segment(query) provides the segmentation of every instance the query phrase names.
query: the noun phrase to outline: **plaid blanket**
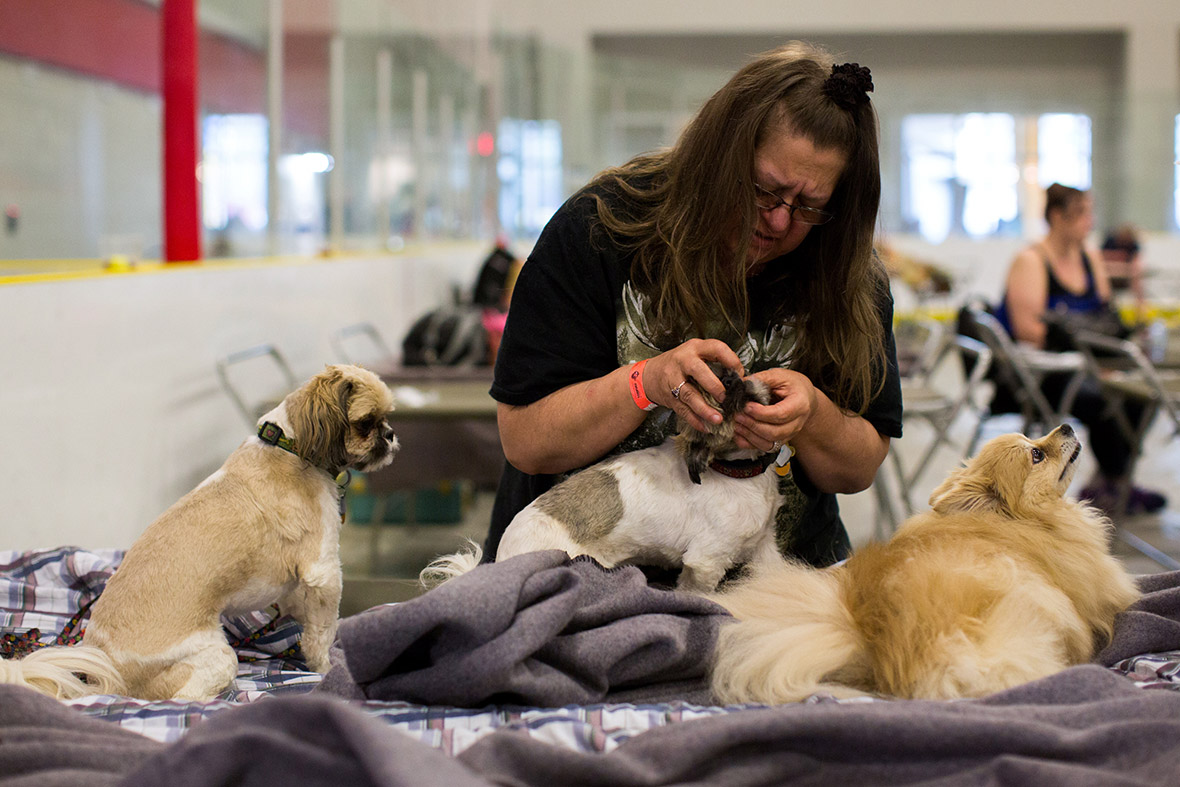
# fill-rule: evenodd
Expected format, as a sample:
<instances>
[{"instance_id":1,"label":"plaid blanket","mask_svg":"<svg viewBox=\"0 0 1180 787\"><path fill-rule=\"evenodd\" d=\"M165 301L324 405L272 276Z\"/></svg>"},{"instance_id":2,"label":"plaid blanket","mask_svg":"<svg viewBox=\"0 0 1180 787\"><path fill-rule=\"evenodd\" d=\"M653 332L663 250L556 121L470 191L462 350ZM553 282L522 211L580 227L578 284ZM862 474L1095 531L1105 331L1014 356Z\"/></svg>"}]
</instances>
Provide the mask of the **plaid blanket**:
<instances>
[{"instance_id":1,"label":"plaid blanket","mask_svg":"<svg viewBox=\"0 0 1180 787\"><path fill-rule=\"evenodd\" d=\"M681 702L655 703L605 703L547 708L500 706L471 709L396 702L367 701L358 704L364 711L422 742L450 754L458 754L482 738L500 729L518 730L534 738L582 751L605 752L648 729L725 713L727 709ZM174 742L205 717L269 697L306 694L321 684L322 675L307 671L296 648L300 628L291 618L276 616L275 610L222 620L224 626L239 655L239 672L232 685L213 702L144 701L118 695L94 695L65 703L85 715L101 719L161 742ZM122 551L63 548L25 552L0 551L0 635L27 640L34 629L36 641L44 645L54 644L74 615L100 593L122 557Z\"/></svg>"},{"instance_id":2,"label":"plaid blanket","mask_svg":"<svg viewBox=\"0 0 1180 787\"><path fill-rule=\"evenodd\" d=\"M579 752L609 753L639 734L657 728L677 726L680 722L730 715L745 708L712 706L682 702L607 702L546 708L505 705L470 708L368 700L351 704L414 739L449 754L458 755L496 731L513 730L531 739ZM297 649L299 625L272 610L222 621L240 656L239 671L234 683L217 699L208 703L142 701L115 695L96 695L65 703L84 715L97 718L163 743L176 741L203 719L268 698L308 694L321 683L321 675L306 670ZM18 553L0 551L0 634L49 645L58 639L77 612L100 593L123 554L117 550L89 551L70 547ZM1180 649L1127 655L1107 649L1106 667L1144 689L1180 690ZM1172 610L1172 593L1180 595L1180 574L1146 578L1144 609ZM1146 611L1125 616L1115 639L1126 642L1135 630L1154 632L1160 615ZM823 695L808 699L808 705L833 706L872 702L865 700L838 701Z\"/></svg>"}]
</instances>

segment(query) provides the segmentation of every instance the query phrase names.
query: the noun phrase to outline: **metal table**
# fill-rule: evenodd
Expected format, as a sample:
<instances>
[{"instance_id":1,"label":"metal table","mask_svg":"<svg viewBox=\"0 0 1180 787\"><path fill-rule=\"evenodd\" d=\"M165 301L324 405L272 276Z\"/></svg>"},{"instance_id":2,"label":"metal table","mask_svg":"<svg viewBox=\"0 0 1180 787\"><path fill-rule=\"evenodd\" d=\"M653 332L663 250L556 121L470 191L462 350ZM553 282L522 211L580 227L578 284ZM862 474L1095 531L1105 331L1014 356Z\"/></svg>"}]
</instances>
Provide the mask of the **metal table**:
<instances>
[{"instance_id":1,"label":"metal table","mask_svg":"<svg viewBox=\"0 0 1180 787\"><path fill-rule=\"evenodd\" d=\"M375 499L371 520L370 565L375 571L379 562L379 540L388 497L395 492L429 488L447 481L469 481L478 489L496 489L504 464L496 418L496 403L488 393L491 382L491 369L407 368L382 376L395 395L395 409L389 420L398 438L400 448L391 465L366 475L368 487ZM407 524L413 524L412 502L407 513Z\"/></svg>"}]
</instances>

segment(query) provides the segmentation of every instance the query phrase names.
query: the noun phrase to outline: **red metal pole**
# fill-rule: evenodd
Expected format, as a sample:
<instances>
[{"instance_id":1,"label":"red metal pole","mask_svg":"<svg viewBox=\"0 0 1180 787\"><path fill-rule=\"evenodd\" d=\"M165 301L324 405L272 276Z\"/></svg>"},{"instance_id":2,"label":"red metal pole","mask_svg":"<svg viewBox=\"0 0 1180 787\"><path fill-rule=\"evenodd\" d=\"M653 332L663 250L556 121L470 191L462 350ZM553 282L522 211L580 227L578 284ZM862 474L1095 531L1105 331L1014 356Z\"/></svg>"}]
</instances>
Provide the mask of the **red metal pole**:
<instances>
[{"instance_id":1,"label":"red metal pole","mask_svg":"<svg viewBox=\"0 0 1180 787\"><path fill-rule=\"evenodd\" d=\"M161 0L162 32L162 88L164 123L163 134L164 220L164 257L167 262L200 260L201 256L201 232L197 170L199 144L197 122L198 77L196 0Z\"/></svg>"}]
</instances>

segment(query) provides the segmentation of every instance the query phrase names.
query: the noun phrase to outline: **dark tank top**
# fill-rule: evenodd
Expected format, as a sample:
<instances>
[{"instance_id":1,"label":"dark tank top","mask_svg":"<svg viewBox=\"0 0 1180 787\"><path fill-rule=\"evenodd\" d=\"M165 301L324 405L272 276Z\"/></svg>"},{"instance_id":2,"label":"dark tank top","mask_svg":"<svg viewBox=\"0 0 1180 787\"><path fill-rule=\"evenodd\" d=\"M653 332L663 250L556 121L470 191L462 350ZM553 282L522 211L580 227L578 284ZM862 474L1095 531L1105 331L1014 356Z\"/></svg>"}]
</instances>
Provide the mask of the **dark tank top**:
<instances>
[{"instance_id":1,"label":"dark tank top","mask_svg":"<svg viewBox=\"0 0 1180 787\"><path fill-rule=\"evenodd\" d=\"M1047 312L1066 311L1081 313L1088 313L1102 310L1104 303L1097 291L1091 261L1083 249L1082 260L1086 275L1086 285L1082 293L1074 293L1066 288L1055 275L1049 260L1042 252L1042 256L1048 278L1048 289ZM1012 331L1006 295L1006 293L995 316L1010 334Z\"/></svg>"}]
</instances>

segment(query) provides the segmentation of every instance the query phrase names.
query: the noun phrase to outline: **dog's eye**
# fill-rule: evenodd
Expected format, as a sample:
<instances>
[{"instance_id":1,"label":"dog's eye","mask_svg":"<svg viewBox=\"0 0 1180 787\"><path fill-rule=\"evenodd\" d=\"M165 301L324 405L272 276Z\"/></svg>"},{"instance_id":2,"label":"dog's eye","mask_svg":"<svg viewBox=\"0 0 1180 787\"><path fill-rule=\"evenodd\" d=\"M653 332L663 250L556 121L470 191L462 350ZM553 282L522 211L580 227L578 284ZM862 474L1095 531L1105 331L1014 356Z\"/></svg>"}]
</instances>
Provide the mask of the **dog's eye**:
<instances>
[{"instance_id":1,"label":"dog's eye","mask_svg":"<svg viewBox=\"0 0 1180 787\"><path fill-rule=\"evenodd\" d=\"M373 429L375 425L375 418L369 417L358 422L357 427L358 432L363 435L368 435Z\"/></svg>"},{"instance_id":2,"label":"dog's eye","mask_svg":"<svg viewBox=\"0 0 1180 787\"><path fill-rule=\"evenodd\" d=\"M1041 462L1045 459L1045 454L1040 448L1034 447L1031 450L1031 454L1034 465Z\"/></svg>"}]
</instances>

